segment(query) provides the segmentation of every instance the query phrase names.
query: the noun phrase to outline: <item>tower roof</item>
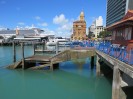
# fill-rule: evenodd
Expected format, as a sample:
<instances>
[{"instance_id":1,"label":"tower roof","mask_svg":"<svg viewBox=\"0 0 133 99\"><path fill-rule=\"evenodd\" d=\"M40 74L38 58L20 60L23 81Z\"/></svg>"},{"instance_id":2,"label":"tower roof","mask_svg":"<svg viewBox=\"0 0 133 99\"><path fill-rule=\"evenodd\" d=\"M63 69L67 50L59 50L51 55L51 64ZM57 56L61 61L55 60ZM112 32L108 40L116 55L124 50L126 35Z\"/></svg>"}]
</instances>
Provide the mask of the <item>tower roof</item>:
<instances>
[{"instance_id":1,"label":"tower roof","mask_svg":"<svg viewBox=\"0 0 133 99\"><path fill-rule=\"evenodd\" d=\"M84 13L85 12L81 11L80 16L80 21L84 21Z\"/></svg>"},{"instance_id":2,"label":"tower roof","mask_svg":"<svg viewBox=\"0 0 133 99\"><path fill-rule=\"evenodd\" d=\"M80 16L83 16L84 18L84 13L85 12L81 11Z\"/></svg>"}]
</instances>

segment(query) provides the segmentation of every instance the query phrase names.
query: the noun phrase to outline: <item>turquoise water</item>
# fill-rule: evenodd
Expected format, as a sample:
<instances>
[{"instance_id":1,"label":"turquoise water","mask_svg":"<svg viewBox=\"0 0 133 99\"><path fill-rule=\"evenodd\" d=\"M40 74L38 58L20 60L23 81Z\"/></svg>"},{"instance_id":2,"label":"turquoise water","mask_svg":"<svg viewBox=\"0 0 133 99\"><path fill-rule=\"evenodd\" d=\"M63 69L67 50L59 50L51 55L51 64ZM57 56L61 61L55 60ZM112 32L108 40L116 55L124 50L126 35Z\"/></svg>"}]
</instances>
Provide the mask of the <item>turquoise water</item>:
<instances>
[{"instance_id":1,"label":"turquoise water","mask_svg":"<svg viewBox=\"0 0 133 99\"><path fill-rule=\"evenodd\" d=\"M95 70L96 69L92 70L90 68L90 60L88 57L87 59L83 59L61 63L59 69L52 72L51 71L37 70L10 70L3 68L0 69L0 99L111 99L111 85L109 81L104 77L103 76L99 77L96 77ZM0 65L2 62L2 65L12 63L11 58L12 53L11 48L12 47L5 47L1 48L0 47L0 51L3 51L1 49L4 49L3 53L1 52L0 53L2 53L3 57L1 59L5 57L7 59L4 62L0 61ZM26 52L24 52L28 55L32 54L32 51L29 51L33 48L29 46L29 47L26 48ZM17 54L20 59L21 55L21 54ZM10 52L9 54L6 52ZM20 49L18 52L19 53Z\"/></svg>"},{"instance_id":2,"label":"turquoise water","mask_svg":"<svg viewBox=\"0 0 133 99\"><path fill-rule=\"evenodd\" d=\"M11 46L2 46L4 47L0 46L0 67L2 67L13 63L13 47ZM33 46L25 46L25 57L27 57L33 55ZM17 60L21 60L22 58L22 51L20 46L16 46L16 58Z\"/></svg>"}]
</instances>

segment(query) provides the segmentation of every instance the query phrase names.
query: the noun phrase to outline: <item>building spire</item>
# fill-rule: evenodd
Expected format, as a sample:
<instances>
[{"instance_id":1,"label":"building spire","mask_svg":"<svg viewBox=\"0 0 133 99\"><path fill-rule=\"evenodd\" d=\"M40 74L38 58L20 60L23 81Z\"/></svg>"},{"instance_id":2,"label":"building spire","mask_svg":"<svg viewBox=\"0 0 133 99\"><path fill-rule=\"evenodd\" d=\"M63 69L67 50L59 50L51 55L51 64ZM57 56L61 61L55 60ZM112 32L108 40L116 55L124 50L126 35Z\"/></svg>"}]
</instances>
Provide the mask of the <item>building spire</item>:
<instances>
[{"instance_id":1,"label":"building spire","mask_svg":"<svg viewBox=\"0 0 133 99\"><path fill-rule=\"evenodd\" d=\"M84 21L84 14L83 9L80 14L80 21Z\"/></svg>"}]
</instances>

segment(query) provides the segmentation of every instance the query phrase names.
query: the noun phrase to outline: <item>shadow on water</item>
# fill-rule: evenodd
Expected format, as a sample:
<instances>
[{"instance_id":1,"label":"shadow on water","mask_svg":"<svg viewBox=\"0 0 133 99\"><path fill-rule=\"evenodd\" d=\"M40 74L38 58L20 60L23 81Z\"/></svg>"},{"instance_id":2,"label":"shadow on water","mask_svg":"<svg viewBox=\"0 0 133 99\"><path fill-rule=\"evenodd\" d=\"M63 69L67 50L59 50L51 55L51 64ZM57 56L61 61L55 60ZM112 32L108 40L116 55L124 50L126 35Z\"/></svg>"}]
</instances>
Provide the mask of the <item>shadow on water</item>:
<instances>
[{"instance_id":1,"label":"shadow on water","mask_svg":"<svg viewBox=\"0 0 133 99\"><path fill-rule=\"evenodd\" d=\"M127 96L127 98L125 99L133 99L133 93L132 95L133 90L133 86L128 86L130 87L126 86L128 87L123 87L122 90L124 91Z\"/></svg>"},{"instance_id":2,"label":"shadow on water","mask_svg":"<svg viewBox=\"0 0 133 99\"><path fill-rule=\"evenodd\" d=\"M100 61L100 68L101 72L103 75L104 76L105 76L107 80L108 80L111 85L112 85L113 77L113 69L108 66L107 64L102 61Z\"/></svg>"},{"instance_id":3,"label":"shadow on water","mask_svg":"<svg viewBox=\"0 0 133 99\"><path fill-rule=\"evenodd\" d=\"M113 81L113 69L108 66L106 63L103 62L103 61L100 62L100 65L101 67L100 68L102 72L110 84L112 85L112 81ZM133 99L133 95L132 92L133 92L133 86L132 85L128 84L130 86L122 87L122 89L126 95L126 99ZM126 79L128 79L128 80L125 80L126 83L128 83L128 81L132 83L133 81L132 81L132 78L131 78L129 76L130 80L128 79L128 77L126 76ZM122 75L122 79L124 80ZM132 82L131 81L132 81Z\"/></svg>"}]
</instances>

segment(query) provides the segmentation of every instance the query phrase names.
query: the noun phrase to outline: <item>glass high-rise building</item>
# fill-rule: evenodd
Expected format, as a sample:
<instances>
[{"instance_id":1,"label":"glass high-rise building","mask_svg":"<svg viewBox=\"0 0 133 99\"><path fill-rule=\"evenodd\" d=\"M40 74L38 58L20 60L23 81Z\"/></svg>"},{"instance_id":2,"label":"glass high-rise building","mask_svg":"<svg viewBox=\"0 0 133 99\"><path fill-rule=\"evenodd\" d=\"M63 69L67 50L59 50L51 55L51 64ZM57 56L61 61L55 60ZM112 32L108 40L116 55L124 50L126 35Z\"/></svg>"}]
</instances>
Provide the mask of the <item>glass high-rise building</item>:
<instances>
[{"instance_id":1,"label":"glass high-rise building","mask_svg":"<svg viewBox=\"0 0 133 99\"><path fill-rule=\"evenodd\" d=\"M107 11L106 22L106 26L108 26L112 24L121 20L126 13L127 13L128 9L131 10L133 9L133 0L107 0Z\"/></svg>"}]
</instances>

